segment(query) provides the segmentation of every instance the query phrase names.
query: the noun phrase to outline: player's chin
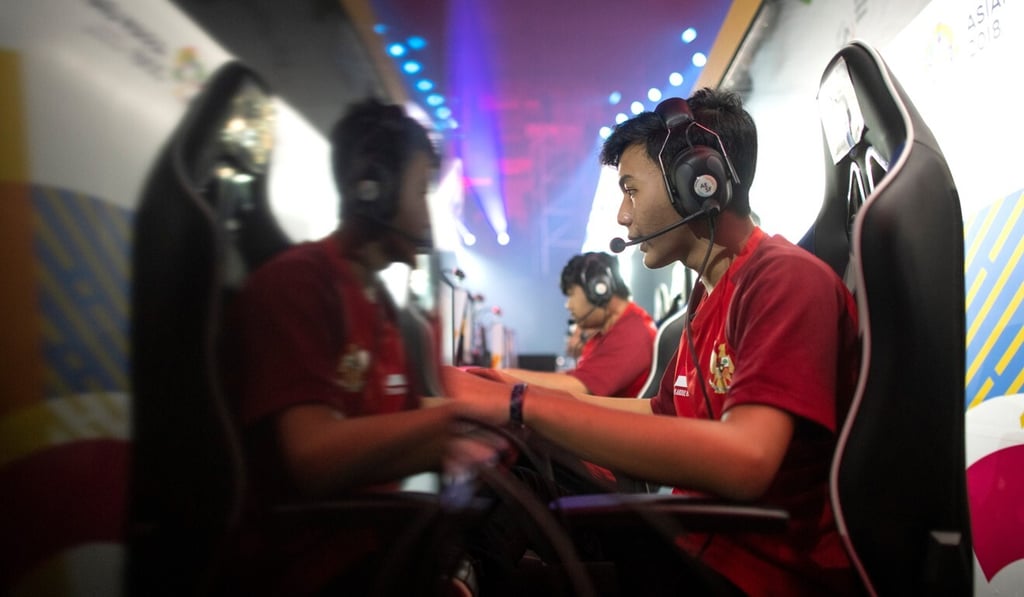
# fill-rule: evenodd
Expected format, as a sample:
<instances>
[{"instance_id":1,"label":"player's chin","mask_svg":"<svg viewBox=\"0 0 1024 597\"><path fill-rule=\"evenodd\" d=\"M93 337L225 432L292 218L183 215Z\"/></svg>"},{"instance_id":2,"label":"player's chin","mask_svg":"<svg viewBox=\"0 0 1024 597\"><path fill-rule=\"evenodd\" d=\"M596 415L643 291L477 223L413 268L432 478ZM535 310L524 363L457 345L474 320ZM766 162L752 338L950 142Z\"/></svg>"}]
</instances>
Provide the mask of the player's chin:
<instances>
[{"instance_id":1,"label":"player's chin","mask_svg":"<svg viewBox=\"0 0 1024 597\"><path fill-rule=\"evenodd\" d=\"M651 269L655 269L663 267L675 261L656 247L648 245L643 252L643 263L646 268Z\"/></svg>"},{"instance_id":2,"label":"player's chin","mask_svg":"<svg viewBox=\"0 0 1024 597\"><path fill-rule=\"evenodd\" d=\"M391 257L393 262L400 263L413 267L416 265L416 257L419 251L416 245L408 239L399 238L394 241L391 247Z\"/></svg>"}]
</instances>

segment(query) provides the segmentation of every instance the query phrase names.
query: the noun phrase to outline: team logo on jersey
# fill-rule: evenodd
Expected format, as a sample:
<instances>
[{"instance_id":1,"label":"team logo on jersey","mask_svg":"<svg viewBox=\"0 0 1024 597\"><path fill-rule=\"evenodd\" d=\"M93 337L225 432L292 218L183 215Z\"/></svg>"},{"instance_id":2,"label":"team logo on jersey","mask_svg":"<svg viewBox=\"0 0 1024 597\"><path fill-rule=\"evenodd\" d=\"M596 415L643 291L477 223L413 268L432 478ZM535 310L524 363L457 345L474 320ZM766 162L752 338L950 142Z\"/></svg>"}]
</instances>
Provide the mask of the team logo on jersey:
<instances>
[{"instance_id":1,"label":"team logo on jersey","mask_svg":"<svg viewBox=\"0 0 1024 597\"><path fill-rule=\"evenodd\" d=\"M724 394L731 385L733 373L735 369L735 365L733 359L726 351L726 345L722 342L712 354L710 367L711 377L711 386L714 392L720 394Z\"/></svg>"},{"instance_id":2,"label":"team logo on jersey","mask_svg":"<svg viewBox=\"0 0 1024 597\"><path fill-rule=\"evenodd\" d=\"M345 352L338 361L336 383L344 390L352 392L362 391L366 384L370 360L370 352L354 344L349 344Z\"/></svg>"}]
</instances>

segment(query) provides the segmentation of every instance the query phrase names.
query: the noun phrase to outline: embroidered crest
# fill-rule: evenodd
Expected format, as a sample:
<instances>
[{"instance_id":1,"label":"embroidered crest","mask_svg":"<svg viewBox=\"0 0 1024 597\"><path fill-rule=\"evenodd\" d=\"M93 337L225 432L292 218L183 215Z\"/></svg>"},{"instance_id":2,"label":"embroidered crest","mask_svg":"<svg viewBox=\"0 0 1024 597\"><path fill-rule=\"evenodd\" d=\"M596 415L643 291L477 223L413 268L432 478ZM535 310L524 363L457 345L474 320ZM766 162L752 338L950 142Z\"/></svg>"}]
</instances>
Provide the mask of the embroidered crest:
<instances>
[{"instance_id":1,"label":"embroidered crest","mask_svg":"<svg viewBox=\"0 0 1024 597\"><path fill-rule=\"evenodd\" d=\"M711 374L711 386L714 392L720 394L724 394L731 385L733 375L735 368L734 362L732 358L726 351L726 345L722 342L712 354L710 370Z\"/></svg>"},{"instance_id":2,"label":"embroidered crest","mask_svg":"<svg viewBox=\"0 0 1024 597\"><path fill-rule=\"evenodd\" d=\"M354 344L349 344L345 352L338 362L336 383L344 390L352 392L362 391L366 384L370 358L369 352Z\"/></svg>"}]
</instances>

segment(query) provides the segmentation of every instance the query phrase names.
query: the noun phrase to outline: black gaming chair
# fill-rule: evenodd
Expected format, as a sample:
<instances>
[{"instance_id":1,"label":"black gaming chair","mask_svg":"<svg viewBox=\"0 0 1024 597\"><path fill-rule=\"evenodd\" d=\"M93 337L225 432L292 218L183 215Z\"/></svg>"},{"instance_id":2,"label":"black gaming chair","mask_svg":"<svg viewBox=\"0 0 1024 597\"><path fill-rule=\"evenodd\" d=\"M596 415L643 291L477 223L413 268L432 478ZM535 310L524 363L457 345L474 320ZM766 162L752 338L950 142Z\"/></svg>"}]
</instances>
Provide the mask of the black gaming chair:
<instances>
[{"instance_id":1,"label":"black gaming chair","mask_svg":"<svg viewBox=\"0 0 1024 597\"><path fill-rule=\"evenodd\" d=\"M283 505L272 512L251 512L246 499L246 470L239 435L223 380L224 306L248 272L290 244L269 209L265 188L272 138L268 125L269 90L257 75L242 64L231 61L212 75L159 155L142 194L134 223L131 338L133 433L125 579L126 594L133 596L239 594L235 575L260 572L254 566L246 570L240 541L254 518L264 528L287 529L305 525L319 529L372 523L403 548L393 557L416 555L415 541L440 509L435 495L411 493L348 499L330 503ZM408 587L388 580L396 595ZM245 553L259 562L261 554ZM400 580L415 578L411 571Z\"/></svg>"},{"instance_id":2,"label":"black gaming chair","mask_svg":"<svg viewBox=\"0 0 1024 597\"><path fill-rule=\"evenodd\" d=\"M143 191L134 223L131 333L133 452L130 480L128 545L126 574L128 595L202 594L209 589L211 575L224 555L229 533L242 519L245 478L239 440L220 381L218 356L222 310L229 269L241 274L237 253L228 254L229 222L235 221L245 243L255 239L251 265L288 244L286 237L264 215L267 211L260 181L264 180L266 161L262 138L243 164L230 148L240 146L219 139L231 117L260 119L266 88L256 76L240 65L229 65L212 78L192 105L158 158ZM248 234L263 227L269 234Z\"/></svg>"},{"instance_id":3,"label":"black gaming chair","mask_svg":"<svg viewBox=\"0 0 1024 597\"><path fill-rule=\"evenodd\" d=\"M970 595L973 589L971 535L965 478L964 417L965 326L962 217L957 192L942 154L926 125L877 52L857 41L840 50L825 69L820 92L827 176L826 198L813 228L802 243L847 278L856 295L863 339L862 367L857 389L841 432L833 463L831 492L840 532L868 595ZM731 528L772 532L784 525L786 513L750 505L695 503L664 495L608 495L564 497L552 504L576 528L613 528L625 525L727 531Z\"/></svg>"},{"instance_id":4,"label":"black gaming chair","mask_svg":"<svg viewBox=\"0 0 1024 597\"><path fill-rule=\"evenodd\" d=\"M963 224L958 194L942 153L928 127L876 51L862 43L852 43L837 54L826 68L819 97L823 112L823 129L830 172L830 188L856 211L852 235L854 286L862 328L863 360L857 391L838 444L832 472L832 501L849 552L870 594L969 595L973 589L971 535L965 476L965 317ZM861 193L867 193L859 211L854 204Z\"/></svg>"},{"instance_id":5,"label":"black gaming chair","mask_svg":"<svg viewBox=\"0 0 1024 597\"><path fill-rule=\"evenodd\" d=\"M637 398L652 398L657 394L662 377L678 346L686 323L685 315L687 308L681 307L674 312L665 317L658 325L653 347L652 366L650 373L642 389L638 394Z\"/></svg>"}]
</instances>

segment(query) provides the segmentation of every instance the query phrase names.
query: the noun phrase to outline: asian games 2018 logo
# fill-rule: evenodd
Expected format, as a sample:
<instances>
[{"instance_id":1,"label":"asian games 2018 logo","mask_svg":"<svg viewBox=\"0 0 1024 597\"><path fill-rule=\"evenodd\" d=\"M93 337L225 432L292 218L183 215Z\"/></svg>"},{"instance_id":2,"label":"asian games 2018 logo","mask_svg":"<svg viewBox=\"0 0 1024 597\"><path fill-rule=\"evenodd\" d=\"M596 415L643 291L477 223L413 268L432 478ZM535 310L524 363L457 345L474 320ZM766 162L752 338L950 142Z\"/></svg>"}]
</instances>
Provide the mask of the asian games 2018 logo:
<instances>
[{"instance_id":1,"label":"asian games 2018 logo","mask_svg":"<svg viewBox=\"0 0 1024 597\"><path fill-rule=\"evenodd\" d=\"M184 101L188 101L200 90L209 73L200 60L196 49L190 46L186 46L178 49L175 54L171 68L171 76L175 84L175 96Z\"/></svg>"}]
</instances>

